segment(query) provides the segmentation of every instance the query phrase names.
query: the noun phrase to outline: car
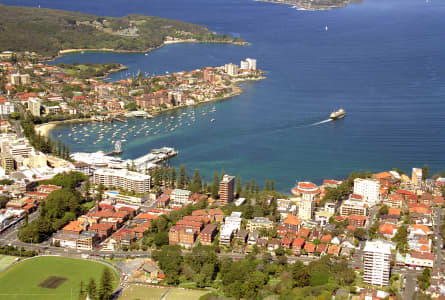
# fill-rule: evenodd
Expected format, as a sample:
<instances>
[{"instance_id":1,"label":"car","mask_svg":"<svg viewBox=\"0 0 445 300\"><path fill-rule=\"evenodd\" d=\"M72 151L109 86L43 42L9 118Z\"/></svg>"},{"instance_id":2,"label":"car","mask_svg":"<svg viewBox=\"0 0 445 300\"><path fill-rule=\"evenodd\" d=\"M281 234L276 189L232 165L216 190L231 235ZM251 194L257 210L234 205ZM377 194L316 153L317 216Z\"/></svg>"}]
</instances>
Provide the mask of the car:
<instances>
[{"instance_id":1,"label":"car","mask_svg":"<svg viewBox=\"0 0 445 300\"><path fill-rule=\"evenodd\" d=\"M356 266L355 269L360 269L360 267Z\"/></svg>"}]
</instances>

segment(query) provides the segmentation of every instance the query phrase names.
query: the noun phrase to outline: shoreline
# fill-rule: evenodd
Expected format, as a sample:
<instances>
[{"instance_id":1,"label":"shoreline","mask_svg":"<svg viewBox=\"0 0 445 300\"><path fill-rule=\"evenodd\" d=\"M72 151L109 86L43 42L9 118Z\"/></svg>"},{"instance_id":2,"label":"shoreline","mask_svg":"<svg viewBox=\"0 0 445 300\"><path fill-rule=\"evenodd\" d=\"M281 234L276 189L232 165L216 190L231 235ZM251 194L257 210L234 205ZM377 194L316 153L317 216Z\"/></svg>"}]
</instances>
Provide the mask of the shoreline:
<instances>
[{"instance_id":1,"label":"shoreline","mask_svg":"<svg viewBox=\"0 0 445 300\"><path fill-rule=\"evenodd\" d=\"M230 44L240 46L247 46L251 44L248 42L244 42L222 41L209 41L187 40L178 40L176 41L163 41L162 44L156 47L143 50L120 50L108 48L98 48L76 49L68 49L60 50L56 56L50 57L43 57L41 61L53 61L60 58L64 55L72 53L85 52L100 52L123 53L149 53L170 44L182 43L213 44Z\"/></svg>"},{"instance_id":2,"label":"shoreline","mask_svg":"<svg viewBox=\"0 0 445 300\"><path fill-rule=\"evenodd\" d=\"M89 122L94 120L91 118L85 118L83 119L71 119L58 121L54 121L37 125L36 125L34 129L36 133L36 134L40 134L41 136L48 137L51 130L58 125L63 124L70 123L74 123Z\"/></svg>"},{"instance_id":3,"label":"shoreline","mask_svg":"<svg viewBox=\"0 0 445 300\"><path fill-rule=\"evenodd\" d=\"M164 109L161 111L148 111L153 117L158 116L164 113L178 109L189 107L198 106L198 105L208 103L225 100L241 95L244 91L237 85L233 85L233 94L225 96L213 98L206 101L202 101L191 105L178 106ZM73 119L58 121L53 121L48 123L40 124L35 126L35 132L43 136L48 137L52 129L59 125L70 123L93 122L94 120L91 116L90 118L80 119ZM239 83L253 81L258 81L266 79L268 77L262 76L255 79L251 79L243 80L236 82Z\"/></svg>"}]
</instances>

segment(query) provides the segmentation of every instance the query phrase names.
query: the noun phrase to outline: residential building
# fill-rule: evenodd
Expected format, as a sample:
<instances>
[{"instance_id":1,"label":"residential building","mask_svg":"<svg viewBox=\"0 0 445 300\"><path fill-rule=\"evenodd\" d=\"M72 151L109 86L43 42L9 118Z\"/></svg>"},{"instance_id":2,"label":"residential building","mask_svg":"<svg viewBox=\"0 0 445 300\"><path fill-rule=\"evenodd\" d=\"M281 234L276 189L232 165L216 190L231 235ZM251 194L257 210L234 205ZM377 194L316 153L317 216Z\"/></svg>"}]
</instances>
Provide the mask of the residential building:
<instances>
[{"instance_id":1,"label":"residential building","mask_svg":"<svg viewBox=\"0 0 445 300\"><path fill-rule=\"evenodd\" d=\"M6 171L13 171L15 168L15 163L13 157L8 153L2 153L0 157L1 159L1 167Z\"/></svg>"},{"instance_id":2,"label":"residential building","mask_svg":"<svg viewBox=\"0 0 445 300\"><path fill-rule=\"evenodd\" d=\"M228 75L233 76L239 75L238 74L238 72L239 70L237 65L230 63L231 64L226 64L225 67L225 71ZM241 68L242 70L242 67Z\"/></svg>"},{"instance_id":3,"label":"residential building","mask_svg":"<svg viewBox=\"0 0 445 300\"><path fill-rule=\"evenodd\" d=\"M429 252L410 251L412 252L408 254L407 255L405 262L408 265L422 267L427 267L432 268L434 265L434 254L430 252Z\"/></svg>"},{"instance_id":4,"label":"residential building","mask_svg":"<svg viewBox=\"0 0 445 300\"><path fill-rule=\"evenodd\" d=\"M422 182L422 178L423 174L422 173L422 169L417 168L413 168L412 171L412 176L411 181L413 185L417 187L421 186Z\"/></svg>"},{"instance_id":5,"label":"residential building","mask_svg":"<svg viewBox=\"0 0 445 300\"><path fill-rule=\"evenodd\" d=\"M13 112L15 111L14 104L9 102L2 102L4 103L0 103L0 115L4 116L8 116Z\"/></svg>"},{"instance_id":6,"label":"residential building","mask_svg":"<svg viewBox=\"0 0 445 300\"><path fill-rule=\"evenodd\" d=\"M388 285L390 274L391 246L390 244L384 241L380 240L374 241L367 241L363 251L364 255L364 271L363 282L374 285L384 286Z\"/></svg>"},{"instance_id":7,"label":"residential building","mask_svg":"<svg viewBox=\"0 0 445 300\"><path fill-rule=\"evenodd\" d=\"M380 198L380 183L376 180L372 179L368 179L356 178L354 181L354 186L353 193L356 194L360 195L363 197L363 201L369 205L370 206L372 206L378 203Z\"/></svg>"},{"instance_id":8,"label":"residential building","mask_svg":"<svg viewBox=\"0 0 445 300\"><path fill-rule=\"evenodd\" d=\"M30 98L28 102L28 107L30 111L33 116L40 116L41 114L41 103L40 99L36 98Z\"/></svg>"},{"instance_id":9,"label":"residential building","mask_svg":"<svg viewBox=\"0 0 445 300\"><path fill-rule=\"evenodd\" d=\"M31 79L29 74L23 74L18 73L14 74L11 74L10 77L10 83L14 85L27 85L31 84Z\"/></svg>"},{"instance_id":10,"label":"residential building","mask_svg":"<svg viewBox=\"0 0 445 300\"><path fill-rule=\"evenodd\" d=\"M350 195L349 199L343 201L340 207L340 215L343 216L348 216L352 214L361 216L365 216L368 215L368 205L363 201L363 197L361 195L353 194L351 195Z\"/></svg>"},{"instance_id":11,"label":"residential building","mask_svg":"<svg viewBox=\"0 0 445 300\"><path fill-rule=\"evenodd\" d=\"M220 244L225 245L226 245L230 244L232 239L234 235L241 227L241 212L232 212L231 216L225 218L225 224L221 225L220 230Z\"/></svg>"},{"instance_id":12,"label":"residential building","mask_svg":"<svg viewBox=\"0 0 445 300\"><path fill-rule=\"evenodd\" d=\"M220 183L220 205L225 205L229 203L233 202L234 196L234 188L235 178L236 177L225 174L222 179Z\"/></svg>"},{"instance_id":13,"label":"residential building","mask_svg":"<svg viewBox=\"0 0 445 300\"><path fill-rule=\"evenodd\" d=\"M200 243L204 245L211 245L215 236L217 232L217 228L216 225L212 224L209 224L201 231L200 236Z\"/></svg>"},{"instance_id":14,"label":"residential building","mask_svg":"<svg viewBox=\"0 0 445 300\"><path fill-rule=\"evenodd\" d=\"M179 189L174 189L170 195L170 200L173 202L177 204L186 205L192 202L190 200L191 195L191 191Z\"/></svg>"},{"instance_id":15,"label":"residential building","mask_svg":"<svg viewBox=\"0 0 445 300\"><path fill-rule=\"evenodd\" d=\"M254 219L248 220L246 227L247 230L250 231L254 231L259 230L264 228L264 229L268 230L273 228L274 224L273 222L268 219L264 217L255 217Z\"/></svg>"},{"instance_id":16,"label":"residential building","mask_svg":"<svg viewBox=\"0 0 445 300\"><path fill-rule=\"evenodd\" d=\"M101 184L105 186L116 187L131 191L135 191L137 193L146 193L150 191L151 181L151 176L143 174L126 170L110 169L99 169L94 172L93 180L95 184Z\"/></svg>"},{"instance_id":17,"label":"residential building","mask_svg":"<svg viewBox=\"0 0 445 300\"><path fill-rule=\"evenodd\" d=\"M309 182L298 182L297 186L291 192L296 195L301 195L301 199L298 206L298 215L299 219L303 221L310 220L312 217L314 206L314 200L316 195L320 193L320 188L313 183Z\"/></svg>"}]
</instances>

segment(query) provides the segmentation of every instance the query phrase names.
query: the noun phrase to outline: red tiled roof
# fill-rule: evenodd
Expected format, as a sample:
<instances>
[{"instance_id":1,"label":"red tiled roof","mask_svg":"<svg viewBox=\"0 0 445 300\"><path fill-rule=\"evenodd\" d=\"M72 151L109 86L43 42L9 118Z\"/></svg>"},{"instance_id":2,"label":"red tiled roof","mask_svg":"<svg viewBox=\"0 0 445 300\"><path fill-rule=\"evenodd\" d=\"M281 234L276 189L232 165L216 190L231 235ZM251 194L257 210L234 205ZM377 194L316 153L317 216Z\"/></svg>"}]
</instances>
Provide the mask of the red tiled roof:
<instances>
[{"instance_id":1,"label":"red tiled roof","mask_svg":"<svg viewBox=\"0 0 445 300\"><path fill-rule=\"evenodd\" d=\"M304 247L304 251L305 250L310 253L313 253L314 252L316 247L313 243L309 242L306 242Z\"/></svg>"},{"instance_id":2,"label":"red tiled roof","mask_svg":"<svg viewBox=\"0 0 445 300\"><path fill-rule=\"evenodd\" d=\"M299 238L300 237L307 238L309 235L311 230L308 228L301 228L298 233Z\"/></svg>"},{"instance_id":3,"label":"red tiled roof","mask_svg":"<svg viewBox=\"0 0 445 300\"><path fill-rule=\"evenodd\" d=\"M394 230L398 229L397 228L397 226L393 224L389 223L382 223L384 224L380 224L379 228L379 232L383 234L387 234L390 235L394 234Z\"/></svg>"},{"instance_id":4,"label":"red tiled roof","mask_svg":"<svg viewBox=\"0 0 445 300\"><path fill-rule=\"evenodd\" d=\"M298 237L293 241L292 246L297 246L301 247L305 242L305 239L301 238L302 237Z\"/></svg>"},{"instance_id":5,"label":"red tiled roof","mask_svg":"<svg viewBox=\"0 0 445 300\"><path fill-rule=\"evenodd\" d=\"M321 238L321 242L325 243L329 243L331 241L332 237L332 235L330 234L326 235L325 235Z\"/></svg>"}]
</instances>

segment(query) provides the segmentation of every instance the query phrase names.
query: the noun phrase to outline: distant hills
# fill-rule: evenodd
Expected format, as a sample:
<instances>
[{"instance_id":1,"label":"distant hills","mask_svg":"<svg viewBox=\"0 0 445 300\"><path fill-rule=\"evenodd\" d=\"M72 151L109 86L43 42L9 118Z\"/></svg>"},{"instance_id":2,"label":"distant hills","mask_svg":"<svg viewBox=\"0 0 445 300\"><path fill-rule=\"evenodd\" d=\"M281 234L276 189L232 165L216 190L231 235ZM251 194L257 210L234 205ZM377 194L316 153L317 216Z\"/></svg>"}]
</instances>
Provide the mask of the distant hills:
<instances>
[{"instance_id":1,"label":"distant hills","mask_svg":"<svg viewBox=\"0 0 445 300\"><path fill-rule=\"evenodd\" d=\"M159 47L167 40L172 41L185 40L189 41L243 43L243 39L234 39L225 35L216 35L206 27L185 22L149 16L137 15L130 15L119 18L98 16L67 11L41 8L9 6L0 4L0 51L34 52L44 56L57 56L60 50L75 49L111 49L117 51L131 51L140 52L149 50Z\"/></svg>"}]
</instances>

